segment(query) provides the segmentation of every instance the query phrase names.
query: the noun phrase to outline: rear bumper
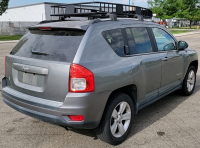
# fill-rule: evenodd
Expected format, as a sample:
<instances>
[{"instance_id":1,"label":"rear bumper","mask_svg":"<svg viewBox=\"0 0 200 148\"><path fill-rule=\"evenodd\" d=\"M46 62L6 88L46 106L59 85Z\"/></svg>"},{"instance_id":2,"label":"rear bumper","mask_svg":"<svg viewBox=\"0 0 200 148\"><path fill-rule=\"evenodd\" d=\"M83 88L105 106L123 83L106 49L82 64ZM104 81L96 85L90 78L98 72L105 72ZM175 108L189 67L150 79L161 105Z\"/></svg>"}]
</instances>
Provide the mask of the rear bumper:
<instances>
[{"instance_id":1,"label":"rear bumper","mask_svg":"<svg viewBox=\"0 0 200 148\"><path fill-rule=\"evenodd\" d=\"M87 129L92 129L97 127L99 123L98 121L96 122L69 122L70 119L66 117L65 119L69 120L67 121L57 116L47 114L31 110L20 106L13 103L9 101L3 97L3 101L9 106L14 109L24 114L32 117L43 121L48 123L58 125L70 127L76 128Z\"/></svg>"},{"instance_id":2,"label":"rear bumper","mask_svg":"<svg viewBox=\"0 0 200 148\"><path fill-rule=\"evenodd\" d=\"M14 90L8 86L7 86L6 82L6 78L5 77L2 81L2 96L3 100L7 105L16 110L22 113L32 117L52 124L70 127L74 128L87 129L93 129L97 127L101 119L102 114L105 107L106 101L105 97L108 93L109 92L105 92L100 94L71 94L69 93L66 97L65 101L63 103L59 102L46 100L27 95L28 94L23 94ZM68 116L69 115L83 115L84 117L84 121L79 122L71 121Z\"/></svg>"},{"instance_id":3,"label":"rear bumper","mask_svg":"<svg viewBox=\"0 0 200 148\"><path fill-rule=\"evenodd\" d=\"M6 97L7 99L4 98L6 96L2 95L4 96L3 99L3 100L7 105L16 110L22 113L27 115L38 119L49 123L55 124L62 125L66 124L66 122L60 118L56 116L50 115L35 111L22 107L9 101L9 100L11 100Z\"/></svg>"}]
</instances>

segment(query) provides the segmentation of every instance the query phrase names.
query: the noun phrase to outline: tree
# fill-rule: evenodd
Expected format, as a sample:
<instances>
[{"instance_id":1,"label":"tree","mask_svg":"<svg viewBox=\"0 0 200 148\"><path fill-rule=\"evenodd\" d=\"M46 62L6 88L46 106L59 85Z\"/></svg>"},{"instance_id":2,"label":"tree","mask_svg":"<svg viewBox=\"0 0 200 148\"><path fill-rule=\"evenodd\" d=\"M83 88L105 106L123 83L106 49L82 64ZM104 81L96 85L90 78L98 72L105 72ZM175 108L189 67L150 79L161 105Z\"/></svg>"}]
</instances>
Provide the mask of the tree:
<instances>
[{"instance_id":1,"label":"tree","mask_svg":"<svg viewBox=\"0 0 200 148\"><path fill-rule=\"evenodd\" d=\"M200 21L200 11L197 11L199 12L195 15L194 20L196 21Z\"/></svg>"},{"instance_id":2,"label":"tree","mask_svg":"<svg viewBox=\"0 0 200 148\"><path fill-rule=\"evenodd\" d=\"M7 9L8 8L9 0L2 0L2 2L0 2L0 15L2 15ZM1 1L1 0L0 0Z\"/></svg>"},{"instance_id":3,"label":"tree","mask_svg":"<svg viewBox=\"0 0 200 148\"><path fill-rule=\"evenodd\" d=\"M150 9L154 12L152 13L157 14L156 18L161 18L162 20L169 19L176 17L177 13L180 9L181 4L181 0L155 0L147 2L150 4Z\"/></svg>"},{"instance_id":4,"label":"tree","mask_svg":"<svg viewBox=\"0 0 200 148\"><path fill-rule=\"evenodd\" d=\"M190 29L192 25L192 22L195 20L199 21L200 19L200 1L198 0L180 0L182 1L181 4L181 8L179 12L177 12L177 16L180 18L185 18L189 20L190 22Z\"/></svg>"},{"instance_id":5,"label":"tree","mask_svg":"<svg viewBox=\"0 0 200 148\"><path fill-rule=\"evenodd\" d=\"M165 0L156 0L152 1L148 1L148 2L150 6L150 8L154 14L157 14L156 17L159 18L163 19L164 18L163 13L163 5Z\"/></svg>"}]
</instances>

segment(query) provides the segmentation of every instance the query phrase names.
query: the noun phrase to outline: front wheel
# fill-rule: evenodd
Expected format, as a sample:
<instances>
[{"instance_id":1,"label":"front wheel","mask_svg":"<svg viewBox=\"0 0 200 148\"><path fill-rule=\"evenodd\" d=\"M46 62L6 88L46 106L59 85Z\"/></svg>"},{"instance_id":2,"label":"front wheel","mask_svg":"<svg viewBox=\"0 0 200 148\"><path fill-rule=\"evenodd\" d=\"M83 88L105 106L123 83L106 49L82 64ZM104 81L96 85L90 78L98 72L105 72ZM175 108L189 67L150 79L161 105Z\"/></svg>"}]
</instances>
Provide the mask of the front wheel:
<instances>
[{"instance_id":1,"label":"front wheel","mask_svg":"<svg viewBox=\"0 0 200 148\"><path fill-rule=\"evenodd\" d=\"M190 66L188 70L184 80L183 83L182 91L184 95L188 96L192 94L194 90L196 82L196 70L194 66Z\"/></svg>"},{"instance_id":2,"label":"front wheel","mask_svg":"<svg viewBox=\"0 0 200 148\"><path fill-rule=\"evenodd\" d=\"M117 94L110 99L113 101L108 102L104 114L100 123L100 124L96 130L97 137L101 140L105 142L113 145L117 145L123 142L127 137L129 133L132 126L133 119L134 113L134 107L133 102L129 96L125 94Z\"/></svg>"}]
</instances>

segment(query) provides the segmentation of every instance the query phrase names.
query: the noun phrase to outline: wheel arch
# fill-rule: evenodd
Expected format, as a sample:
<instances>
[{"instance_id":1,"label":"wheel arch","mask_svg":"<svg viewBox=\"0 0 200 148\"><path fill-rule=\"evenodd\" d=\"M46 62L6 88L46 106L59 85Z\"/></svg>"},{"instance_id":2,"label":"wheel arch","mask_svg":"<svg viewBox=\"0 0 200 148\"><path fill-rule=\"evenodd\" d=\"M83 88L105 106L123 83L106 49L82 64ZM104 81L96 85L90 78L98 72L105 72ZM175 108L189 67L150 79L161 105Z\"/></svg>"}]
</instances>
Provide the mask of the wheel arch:
<instances>
[{"instance_id":1,"label":"wheel arch","mask_svg":"<svg viewBox=\"0 0 200 148\"><path fill-rule=\"evenodd\" d=\"M133 84L131 85L125 86L117 89L113 91L112 92L109 96L107 101L106 105L111 101L112 101L113 96L118 95L116 94L122 93L126 94L132 99L134 106L134 113L137 113L137 86Z\"/></svg>"},{"instance_id":2,"label":"wheel arch","mask_svg":"<svg viewBox=\"0 0 200 148\"><path fill-rule=\"evenodd\" d=\"M194 66L196 70L197 73L198 69L198 60L194 60L196 61L192 61L190 64L188 68L191 66Z\"/></svg>"}]
</instances>

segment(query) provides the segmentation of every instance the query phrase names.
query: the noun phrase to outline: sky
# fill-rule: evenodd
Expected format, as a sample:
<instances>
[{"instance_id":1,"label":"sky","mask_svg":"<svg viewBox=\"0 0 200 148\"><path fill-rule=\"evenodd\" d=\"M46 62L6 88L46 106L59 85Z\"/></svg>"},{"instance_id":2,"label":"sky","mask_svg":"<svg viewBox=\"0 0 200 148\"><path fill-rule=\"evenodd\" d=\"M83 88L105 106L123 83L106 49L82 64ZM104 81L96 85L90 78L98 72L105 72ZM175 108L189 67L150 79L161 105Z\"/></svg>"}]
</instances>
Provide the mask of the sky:
<instances>
[{"instance_id":1,"label":"sky","mask_svg":"<svg viewBox=\"0 0 200 148\"><path fill-rule=\"evenodd\" d=\"M47 2L65 3L69 3L84 2L93 1L91 0L45 0L47 1L39 0L10 0L8 8L9 7L13 7L25 5L38 3ZM147 0L134 0L134 4L135 6L148 7ZM129 0L95 0L97 1L108 2L119 3L128 4L129 2Z\"/></svg>"}]
</instances>

